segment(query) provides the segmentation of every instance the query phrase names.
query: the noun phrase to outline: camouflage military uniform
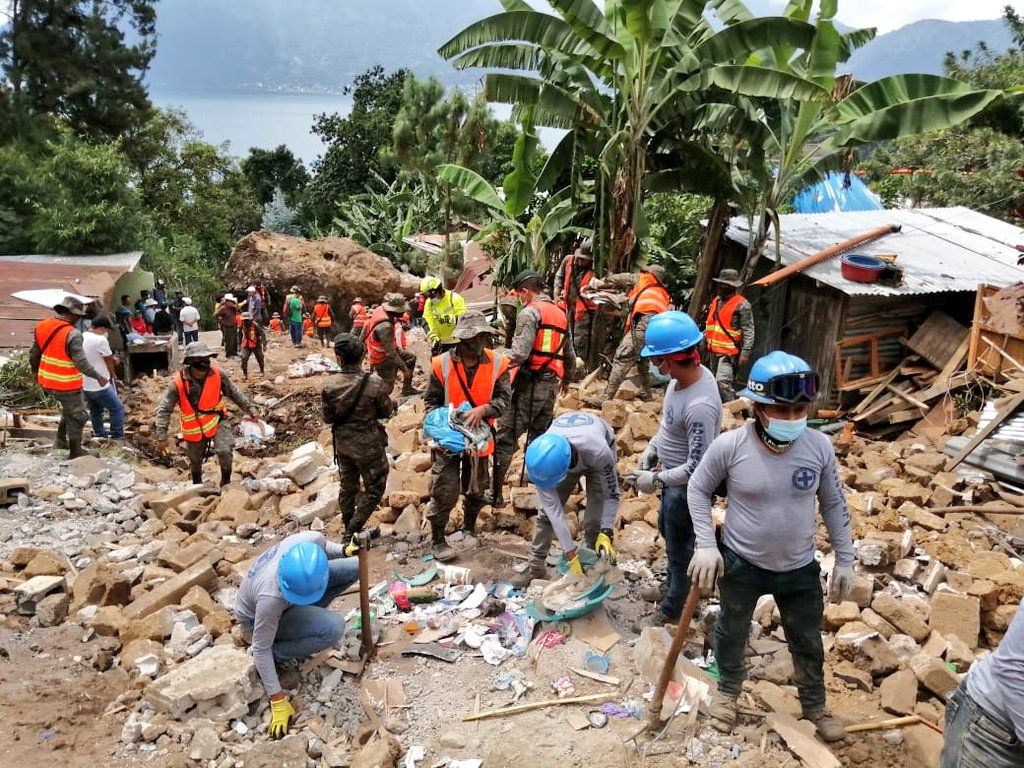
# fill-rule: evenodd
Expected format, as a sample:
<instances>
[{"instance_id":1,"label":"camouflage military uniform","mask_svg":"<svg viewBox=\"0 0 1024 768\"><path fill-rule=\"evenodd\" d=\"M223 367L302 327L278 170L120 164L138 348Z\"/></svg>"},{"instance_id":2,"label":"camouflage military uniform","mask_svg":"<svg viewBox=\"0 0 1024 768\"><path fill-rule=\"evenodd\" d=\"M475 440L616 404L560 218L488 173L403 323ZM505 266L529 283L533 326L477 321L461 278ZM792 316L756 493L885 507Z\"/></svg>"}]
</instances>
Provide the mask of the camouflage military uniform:
<instances>
[{"instance_id":1,"label":"camouflage military uniform","mask_svg":"<svg viewBox=\"0 0 1024 768\"><path fill-rule=\"evenodd\" d=\"M490 477L488 458L453 453L443 448L435 448L432 453L431 510L429 517L436 542L443 539L443 533L448 523L451 511L458 501L460 493L465 493L463 530L473 532L479 511L484 505L484 493L488 490ZM496 382L484 416L489 419L498 418L507 411L511 395L509 374L507 370ZM447 405L443 384L432 374L423 401L429 410ZM471 387L477 371L477 366L465 365L466 383ZM458 359L458 347L452 351L453 358Z\"/></svg>"},{"instance_id":2,"label":"camouflage military uniform","mask_svg":"<svg viewBox=\"0 0 1024 768\"><path fill-rule=\"evenodd\" d=\"M186 442L192 482L198 484L202 482L202 464L211 443L221 469L221 485L230 482L233 460L234 437L233 430L235 425L227 418L221 418L213 438ZM177 386L172 378L158 406L156 413L156 439L161 440L167 437L170 415L179 402L179 396ZM234 402L248 414L253 408L245 393L230 380L223 369L218 369L220 373L222 394ZM198 408L203 382L192 377L187 366L184 370L187 377L189 396L193 408Z\"/></svg>"},{"instance_id":3,"label":"camouflage military uniform","mask_svg":"<svg viewBox=\"0 0 1024 768\"><path fill-rule=\"evenodd\" d=\"M520 364L514 384L509 412L502 417L499 425L494 457L493 498L501 499L501 489L520 439L526 433L528 442L548 430L552 422L561 380L552 370L532 371L524 366L530 356L540 323L540 314L535 307L527 306L520 312L515 336L509 355L513 365ZM566 382L573 380L576 364L576 358L571 343L567 341L562 352L564 356L564 374ZM536 297L535 301L552 301L545 293Z\"/></svg>"},{"instance_id":4,"label":"camouflage military uniform","mask_svg":"<svg viewBox=\"0 0 1024 768\"><path fill-rule=\"evenodd\" d=\"M651 389L648 360L640 358L640 354L645 344L645 331L650 318L654 315L636 315L629 331L625 334L616 351L604 395L607 400L613 398L632 367L636 365L639 373L641 385L641 392L649 394Z\"/></svg>"},{"instance_id":5,"label":"camouflage military uniform","mask_svg":"<svg viewBox=\"0 0 1024 768\"><path fill-rule=\"evenodd\" d=\"M339 472L339 509L347 533L358 532L378 506L384 493L389 467L386 451L387 437L385 430L378 420L390 417L395 407L379 375L362 373L358 366L350 366L329 380L322 393L323 420L332 426L334 452ZM359 493L361 480L364 493Z\"/></svg>"},{"instance_id":6,"label":"camouflage military uniform","mask_svg":"<svg viewBox=\"0 0 1024 768\"><path fill-rule=\"evenodd\" d=\"M414 354L406 350L398 348L395 338L395 325L391 323L380 323L373 330L374 337L384 348L386 355L386 359L371 368L381 379L385 396L390 396L400 371L405 378L405 385L402 392L408 393L411 386L412 375L416 364L416 358Z\"/></svg>"}]
</instances>

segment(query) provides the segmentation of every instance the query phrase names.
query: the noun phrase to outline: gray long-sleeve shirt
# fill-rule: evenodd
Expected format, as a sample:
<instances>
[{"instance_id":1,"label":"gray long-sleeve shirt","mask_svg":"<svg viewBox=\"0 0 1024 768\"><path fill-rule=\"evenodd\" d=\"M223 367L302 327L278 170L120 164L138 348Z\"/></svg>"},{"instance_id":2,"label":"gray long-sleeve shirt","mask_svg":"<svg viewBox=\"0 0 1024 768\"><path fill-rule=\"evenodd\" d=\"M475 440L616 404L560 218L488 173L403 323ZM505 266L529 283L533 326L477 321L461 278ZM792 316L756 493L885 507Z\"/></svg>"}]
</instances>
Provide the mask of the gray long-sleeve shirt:
<instances>
[{"instance_id":1,"label":"gray long-sleeve shirt","mask_svg":"<svg viewBox=\"0 0 1024 768\"><path fill-rule=\"evenodd\" d=\"M281 691L272 652L272 648L282 614L291 605L282 594L277 581L278 563L285 552L296 544L303 542L313 542L326 552L328 559L345 558L343 545L330 542L320 532L304 531L287 537L262 553L255 561L242 581L235 601L234 614L243 625L252 627L252 647L255 665L268 697Z\"/></svg>"},{"instance_id":2,"label":"gray long-sleeve shirt","mask_svg":"<svg viewBox=\"0 0 1024 768\"><path fill-rule=\"evenodd\" d=\"M1024 601L1023 601L997 649L973 665L967 676L967 692L996 722L1015 734L1020 741L1024 742Z\"/></svg>"},{"instance_id":3,"label":"gray long-sleeve shirt","mask_svg":"<svg viewBox=\"0 0 1024 768\"><path fill-rule=\"evenodd\" d=\"M546 433L560 435L566 438L574 450L576 460L569 472L581 474L585 478L588 495L592 489L601 489L603 505L600 528L611 528L614 524L620 501L620 495L616 464L615 433L605 421L589 413L577 412L567 412L555 419ZM538 498L564 550L575 548L557 488L538 489Z\"/></svg>"},{"instance_id":4,"label":"gray long-sleeve shirt","mask_svg":"<svg viewBox=\"0 0 1024 768\"><path fill-rule=\"evenodd\" d=\"M530 356L541 321L540 311L532 305L526 305L519 314L516 323L516 331L508 355L513 366L524 364ZM573 347L566 336L566 342L563 346L561 353L564 359L565 379L571 381L575 370L576 359ZM551 297L544 293L540 293L534 300L552 302Z\"/></svg>"},{"instance_id":5,"label":"gray long-sleeve shirt","mask_svg":"<svg viewBox=\"0 0 1024 768\"><path fill-rule=\"evenodd\" d=\"M752 424L721 435L713 442L690 479L687 497L699 548L716 546L711 513L713 494L723 480L727 482L728 505L723 533L724 544L756 566L775 572L791 571L809 565L814 556L815 503L817 499L839 565L852 565L854 558L850 517L838 475L834 450L826 435L806 429L783 454L774 454L760 441Z\"/></svg>"},{"instance_id":6,"label":"gray long-sleeve shirt","mask_svg":"<svg viewBox=\"0 0 1024 768\"><path fill-rule=\"evenodd\" d=\"M675 380L670 381L665 395L659 429L651 442L656 448L662 468L658 476L665 485L672 486L686 485L707 449L721 431L722 401L714 375L705 367L701 366L701 379L685 388L680 388Z\"/></svg>"},{"instance_id":7,"label":"gray long-sleeve shirt","mask_svg":"<svg viewBox=\"0 0 1024 768\"><path fill-rule=\"evenodd\" d=\"M172 377L157 408L155 421L156 439L163 439L167 437L170 415L179 402L179 397L176 384ZM218 369L221 375L221 392L247 413L253 408L245 393L231 381L223 370ZM197 409L203 386L203 382L195 379L186 370L189 398L193 407Z\"/></svg>"},{"instance_id":8,"label":"gray long-sleeve shirt","mask_svg":"<svg viewBox=\"0 0 1024 768\"><path fill-rule=\"evenodd\" d=\"M84 353L83 338L81 331L74 329L67 335L65 345L66 351L77 369L85 375L94 379L109 378L109 374L105 371L101 373L90 364ZM41 361L42 351L37 342L34 341L29 354L30 367L34 374L37 373Z\"/></svg>"}]
</instances>

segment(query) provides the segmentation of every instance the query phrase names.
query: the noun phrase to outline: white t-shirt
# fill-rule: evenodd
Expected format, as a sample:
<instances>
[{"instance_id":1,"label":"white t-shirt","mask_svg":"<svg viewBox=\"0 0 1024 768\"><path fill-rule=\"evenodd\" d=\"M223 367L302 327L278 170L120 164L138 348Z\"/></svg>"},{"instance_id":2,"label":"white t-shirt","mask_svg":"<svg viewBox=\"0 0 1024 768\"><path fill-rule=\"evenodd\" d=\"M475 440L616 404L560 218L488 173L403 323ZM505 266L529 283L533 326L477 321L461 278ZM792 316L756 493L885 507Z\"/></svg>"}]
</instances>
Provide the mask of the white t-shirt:
<instances>
[{"instance_id":1,"label":"white t-shirt","mask_svg":"<svg viewBox=\"0 0 1024 768\"><path fill-rule=\"evenodd\" d=\"M193 332L199 330L200 312L193 306L183 306L178 317L181 323L184 331Z\"/></svg>"},{"instance_id":2,"label":"white t-shirt","mask_svg":"<svg viewBox=\"0 0 1024 768\"><path fill-rule=\"evenodd\" d=\"M85 356L94 369L102 374L108 371L107 366L104 358L113 355L107 336L87 331L83 335L83 348ZM97 380L85 375L82 383L84 391L95 392L103 390L112 385L108 382L106 387L101 386Z\"/></svg>"}]
</instances>

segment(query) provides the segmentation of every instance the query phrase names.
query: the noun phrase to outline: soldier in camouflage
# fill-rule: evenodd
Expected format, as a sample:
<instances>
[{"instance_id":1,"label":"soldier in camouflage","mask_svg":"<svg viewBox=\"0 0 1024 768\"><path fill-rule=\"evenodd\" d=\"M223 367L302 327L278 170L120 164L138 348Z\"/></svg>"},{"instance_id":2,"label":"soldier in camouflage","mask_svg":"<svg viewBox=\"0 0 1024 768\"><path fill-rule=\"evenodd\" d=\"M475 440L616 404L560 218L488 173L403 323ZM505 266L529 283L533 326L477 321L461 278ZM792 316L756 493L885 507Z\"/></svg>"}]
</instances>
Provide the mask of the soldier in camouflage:
<instances>
[{"instance_id":1,"label":"soldier in camouflage","mask_svg":"<svg viewBox=\"0 0 1024 768\"><path fill-rule=\"evenodd\" d=\"M361 372L361 363L366 348L355 335L344 333L335 337L333 346L342 371L327 382L322 393L323 420L332 427L334 453L339 473L339 508L347 534L359 533L380 502L385 489L389 468L386 452L387 435L379 420L389 418L396 408L378 374ZM360 481L364 489L360 495Z\"/></svg>"}]
</instances>

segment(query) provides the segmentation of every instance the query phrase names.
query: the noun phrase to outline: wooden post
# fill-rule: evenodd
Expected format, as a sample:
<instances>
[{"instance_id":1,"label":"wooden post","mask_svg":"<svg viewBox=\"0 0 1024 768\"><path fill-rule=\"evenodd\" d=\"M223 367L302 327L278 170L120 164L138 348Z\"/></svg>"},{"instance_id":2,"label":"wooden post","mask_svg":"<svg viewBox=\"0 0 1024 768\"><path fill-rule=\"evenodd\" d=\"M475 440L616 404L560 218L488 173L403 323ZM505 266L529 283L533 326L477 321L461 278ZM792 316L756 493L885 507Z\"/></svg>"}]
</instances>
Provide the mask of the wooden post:
<instances>
[{"instance_id":1,"label":"wooden post","mask_svg":"<svg viewBox=\"0 0 1024 768\"><path fill-rule=\"evenodd\" d=\"M660 714L665 694L672 677L678 657L681 651L700 597L700 589L695 583L690 590L671 645L663 666L657 687L648 708L648 729L656 727L660 719Z\"/></svg>"}]
</instances>

